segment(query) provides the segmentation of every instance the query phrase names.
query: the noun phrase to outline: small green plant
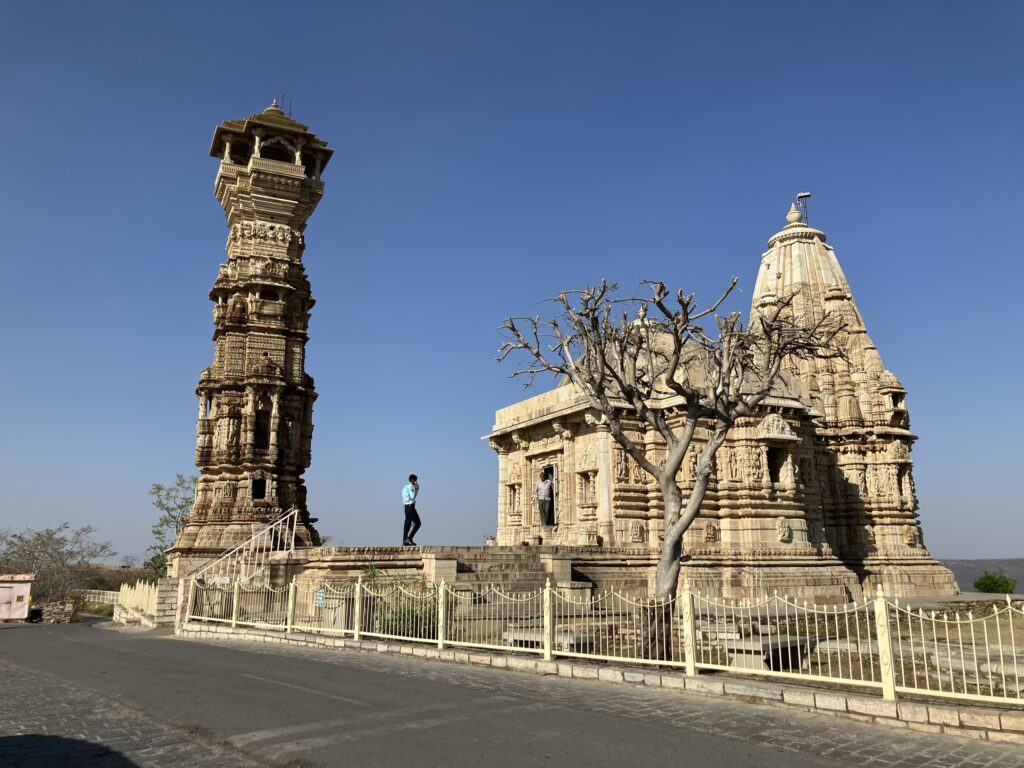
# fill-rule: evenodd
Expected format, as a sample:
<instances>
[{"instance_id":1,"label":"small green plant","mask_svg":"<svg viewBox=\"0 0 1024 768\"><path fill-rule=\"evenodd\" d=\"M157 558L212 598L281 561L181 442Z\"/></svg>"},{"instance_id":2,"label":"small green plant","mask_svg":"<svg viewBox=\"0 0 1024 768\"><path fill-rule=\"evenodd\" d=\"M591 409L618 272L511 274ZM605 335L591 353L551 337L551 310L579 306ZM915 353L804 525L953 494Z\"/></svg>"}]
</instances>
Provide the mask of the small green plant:
<instances>
[{"instance_id":1,"label":"small green plant","mask_svg":"<svg viewBox=\"0 0 1024 768\"><path fill-rule=\"evenodd\" d=\"M986 571L974 581L973 587L976 592L991 593L1009 594L1014 592L1016 585L1016 580L1000 572L992 571Z\"/></svg>"},{"instance_id":2,"label":"small green plant","mask_svg":"<svg viewBox=\"0 0 1024 768\"><path fill-rule=\"evenodd\" d=\"M375 562L371 560L361 571L361 577L363 581L372 584L376 582L381 577L382 573L380 569L376 566Z\"/></svg>"}]
</instances>

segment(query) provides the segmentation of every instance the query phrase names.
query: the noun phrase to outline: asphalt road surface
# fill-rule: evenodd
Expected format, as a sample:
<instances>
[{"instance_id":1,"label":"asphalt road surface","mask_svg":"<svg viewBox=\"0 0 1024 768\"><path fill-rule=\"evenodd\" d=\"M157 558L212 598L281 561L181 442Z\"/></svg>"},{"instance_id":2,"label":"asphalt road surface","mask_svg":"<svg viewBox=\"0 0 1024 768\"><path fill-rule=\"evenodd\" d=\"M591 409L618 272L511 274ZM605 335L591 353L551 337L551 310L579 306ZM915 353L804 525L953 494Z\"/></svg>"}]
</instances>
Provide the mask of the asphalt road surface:
<instances>
[{"instance_id":1,"label":"asphalt road surface","mask_svg":"<svg viewBox=\"0 0 1024 768\"><path fill-rule=\"evenodd\" d=\"M722 700L674 690L636 688L588 680L570 680L407 657L230 642L218 643L180 640L164 632L115 629L94 624L52 625L0 624L0 766L118 766L219 766L277 766L295 768L398 766L677 766L718 768L840 766L884 766L888 768L1010 768L1024 765L1024 750L1015 746L864 724L781 707Z\"/></svg>"}]
</instances>

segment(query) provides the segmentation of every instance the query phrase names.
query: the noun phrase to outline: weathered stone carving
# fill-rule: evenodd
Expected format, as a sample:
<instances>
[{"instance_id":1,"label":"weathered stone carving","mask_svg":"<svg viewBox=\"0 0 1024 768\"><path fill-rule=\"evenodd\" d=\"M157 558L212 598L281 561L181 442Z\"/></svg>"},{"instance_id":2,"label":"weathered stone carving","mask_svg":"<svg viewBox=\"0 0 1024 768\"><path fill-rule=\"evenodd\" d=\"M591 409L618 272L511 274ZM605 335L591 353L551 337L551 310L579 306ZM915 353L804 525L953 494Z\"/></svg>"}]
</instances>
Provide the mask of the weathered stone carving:
<instances>
[{"instance_id":1,"label":"weathered stone carving","mask_svg":"<svg viewBox=\"0 0 1024 768\"><path fill-rule=\"evenodd\" d=\"M761 450L756 448L751 451L750 472L752 479L759 484L763 478L763 463Z\"/></svg>"},{"instance_id":2,"label":"weathered stone carving","mask_svg":"<svg viewBox=\"0 0 1024 768\"><path fill-rule=\"evenodd\" d=\"M923 546L923 540L919 526L913 525L905 525L903 529L903 538L905 543L908 547L915 548Z\"/></svg>"},{"instance_id":3,"label":"weathered stone carving","mask_svg":"<svg viewBox=\"0 0 1024 768\"><path fill-rule=\"evenodd\" d=\"M776 537L779 542L787 543L792 541L793 535L792 529L785 517L778 517L776 524Z\"/></svg>"},{"instance_id":4,"label":"weathered stone carving","mask_svg":"<svg viewBox=\"0 0 1024 768\"><path fill-rule=\"evenodd\" d=\"M703 526L703 541L709 543L718 542L720 539L720 533L719 526L712 521L706 521Z\"/></svg>"},{"instance_id":5,"label":"weathered stone carving","mask_svg":"<svg viewBox=\"0 0 1024 768\"><path fill-rule=\"evenodd\" d=\"M765 440L798 441L799 439L782 416L776 413L769 413L761 422L758 427L757 434L758 439Z\"/></svg>"},{"instance_id":6,"label":"weathered stone carving","mask_svg":"<svg viewBox=\"0 0 1024 768\"><path fill-rule=\"evenodd\" d=\"M647 541L647 532L643 523L637 520L630 521L629 531L630 541L634 543L642 543Z\"/></svg>"},{"instance_id":7,"label":"weathered stone carving","mask_svg":"<svg viewBox=\"0 0 1024 768\"><path fill-rule=\"evenodd\" d=\"M302 237L301 233L289 227L279 226L272 224L246 222L232 226L230 237L234 241L260 241L265 242L270 241L288 245L294 240L301 241Z\"/></svg>"}]
</instances>

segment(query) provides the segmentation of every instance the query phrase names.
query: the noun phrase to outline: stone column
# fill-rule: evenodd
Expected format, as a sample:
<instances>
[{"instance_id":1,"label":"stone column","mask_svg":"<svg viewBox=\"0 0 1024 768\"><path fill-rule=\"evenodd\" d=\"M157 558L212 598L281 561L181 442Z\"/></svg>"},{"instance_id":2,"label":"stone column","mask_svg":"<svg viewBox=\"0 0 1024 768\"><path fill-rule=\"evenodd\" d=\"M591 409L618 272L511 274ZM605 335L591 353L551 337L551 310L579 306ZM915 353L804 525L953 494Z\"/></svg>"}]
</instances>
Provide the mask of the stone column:
<instances>
[{"instance_id":1,"label":"stone column","mask_svg":"<svg viewBox=\"0 0 1024 768\"><path fill-rule=\"evenodd\" d=\"M573 429L558 422L552 424L554 431L562 438L562 475L558 492L558 501L561 507L559 516L557 520L560 525L570 525L576 523L575 506L575 465L573 451ZM568 534L568 530L562 530L563 537Z\"/></svg>"},{"instance_id":2,"label":"stone column","mask_svg":"<svg viewBox=\"0 0 1024 768\"><path fill-rule=\"evenodd\" d=\"M613 543L614 535L614 523L612 507L612 489L614 481L612 470L612 451L610 430L604 417L597 419L588 414L588 421L596 427L597 437L597 452L598 474L597 500L598 532L606 545Z\"/></svg>"},{"instance_id":3,"label":"stone column","mask_svg":"<svg viewBox=\"0 0 1024 768\"><path fill-rule=\"evenodd\" d=\"M498 454L498 529L496 533L501 541L502 530L508 526L508 500L507 495L508 449L502 444L492 439L489 443L490 448Z\"/></svg>"},{"instance_id":4,"label":"stone column","mask_svg":"<svg viewBox=\"0 0 1024 768\"><path fill-rule=\"evenodd\" d=\"M269 447L272 456L277 456L279 424L279 410L280 390L275 390L272 394L272 407L270 421Z\"/></svg>"}]
</instances>

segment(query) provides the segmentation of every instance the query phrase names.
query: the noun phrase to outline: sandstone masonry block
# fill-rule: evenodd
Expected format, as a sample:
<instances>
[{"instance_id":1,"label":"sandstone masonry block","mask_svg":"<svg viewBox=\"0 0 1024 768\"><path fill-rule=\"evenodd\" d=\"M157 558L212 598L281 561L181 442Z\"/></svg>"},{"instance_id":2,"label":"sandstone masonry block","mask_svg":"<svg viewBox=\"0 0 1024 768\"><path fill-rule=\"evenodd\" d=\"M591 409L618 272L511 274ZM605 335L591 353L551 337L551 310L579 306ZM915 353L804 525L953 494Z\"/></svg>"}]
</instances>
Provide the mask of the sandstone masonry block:
<instances>
[{"instance_id":1,"label":"sandstone masonry block","mask_svg":"<svg viewBox=\"0 0 1024 768\"><path fill-rule=\"evenodd\" d=\"M1002 713L1000 716L1001 728L1006 731L1024 732L1024 713Z\"/></svg>"},{"instance_id":2,"label":"sandstone masonry block","mask_svg":"<svg viewBox=\"0 0 1024 768\"><path fill-rule=\"evenodd\" d=\"M686 678L686 690L709 694L720 695L724 695L724 686L723 682L699 677Z\"/></svg>"},{"instance_id":3,"label":"sandstone masonry block","mask_svg":"<svg viewBox=\"0 0 1024 768\"><path fill-rule=\"evenodd\" d=\"M567 677L571 678L573 675L573 664L565 662L567 663L559 663L558 668L558 675L563 677Z\"/></svg>"},{"instance_id":4,"label":"sandstone masonry block","mask_svg":"<svg viewBox=\"0 0 1024 768\"><path fill-rule=\"evenodd\" d=\"M491 656L491 666L497 668L508 668L508 661L507 657L503 656L496 656Z\"/></svg>"},{"instance_id":5,"label":"sandstone masonry block","mask_svg":"<svg viewBox=\"0 0 1024 768\"><path fill-rule=\"evenodd\" d=\"M537 663L536 659L526 658L508 657L508 668L512 670L535 672L537 668ZM461 654L456 654L456 661L459 661L458 656Z\"/></svg>"},{"instance_id":6,"label":"sandstone masonry block","mask_svg":"<svg viewBox=\"0 0 1024 768\"><path fill-rule=\"evenodd\" d=\"M900 719L909 723L926 723L928 720L928 708L925 704L908 703L900 703L898 707Z\"/></svg>"},{"instance_id":7,"label":"sandstone masonry block","mask_svg":"<svg viewBox=\"0 0 1024 768\"><path fill-rule=\"evenodd\" d=\"M892 701L864 698L852 696L847 698L847 705L850 712L880 717L893 718L897 718L899 713L897 703Z\"/></svg>"},{"instance_id":8,"label":"sandstone masonry block","mask_svg":"<svg viewBox=\"0 0 1024 768\"><path fill-rule=\"evenodd\" d=\"M809 691L793 690L783 690L783 699L785 703L801 706L811 707L815 707L814 693Z\"/></svg>"},{"instance_id":9,"label":"sandstone masonry block","mask_svg":"<svg viewBox=\"0 0 1024 768\"><path fill-rule=\"evenodd\" d=\"M946 728L945 731L950 734L977 740L986 740L988 736L986 731L981 729L960 728L954 729L950 728Z\"/></svg>"},{"instance_id":10,"label":"sandstone masonry block","mask_svg":"<svg viewBox=\"0 0 1024 768\"><path fill-rule=\"evenodd\" d=\"M815 693L815 704L818 709L838 711L847 711L847 697L842 695L834 694L825 694Z\"/></svg>"},{"instance_id":11,"label":"sandstone masonry block","mask_svg":"<svg viewBox=\"0 0 1024 768\"><path fill-rule=\"evenodd\" d=\"M645 679L644 673L642 672L627 670L622 673L623 680L628 683L636 683L643 684Z\"/></svg>"},{"instance_id":12,"label":"sandstone masonry block","mask_svg":"<svg viewBox=\"0 0 1024 768\"><path fill-rule=\"evenodd\" d=\"M943 731L942 726L929 723L913 722L909 722L908 727L913 730L935 733L939 733Z\"/></svg>"},{"instance_id":13,"label":"sandstone masonry block","mask_svg":"<svg viewBox=\"0 0 1024 768\"><path fill-rule=\"evenodd\" d=\"M946 726L959 727L960 723L960 715L958 710L950 706L932 705L928 705L929 718L929 722Z\"/></svg>"},{"instance_id":14,"label":"sandstone masonry block","mask_svg":"<svg viewBox=\"0 0 1024 768\"><path fill-rule=\"evenodd\" d=\"M1024 734L1004 731L988 731L988 739L991 741L1019 744L1024 744Z\"/></svg>"},{"instance_id":15,"label":"sandstone masonry block","mask_svg":"<svg viewBox=\"0 0 1024 768\"><path fill-rule=\"evenodd\" d=\"M764 686L759 686L755 684L724 682L724 693L728 695L779 701L783 701L783 694L781 689Z\"/></svg>"},{"instance_id":16,"label":"sandstone masonry block","mask_svg":"<svg viewBox=\"0 0 1024 768\"><path fill-rule=\"evenodd\" d=\"M1000 716L998 712L991 712L982 710L966 709L960 712L961 724L968 727L1000 730L1001 727L1000 722Z\"/></svg>"},{"instance_id":17,"label":"sandstone masonry block","mask_svg":"<svg viewBox=\"0 0 1024 768\"><path fill-rule=\"evenodd\" d=\"M558 662L550 661L537 661L536 664L536 670L542 674L558 675Z\"/></svg>"},{"instance_id":18,"label":"sandstone masonry block","mask_svg":"<svg viewBox=\"0 0 1024 768\"><path fill-rule=\"evenodd\" d=\"M673 676L663 675L661 678L661 684L663 688L685 689L687 680L686 678Z\"/></svg>"},{"instance_id":19,"label":"sandstone masonry block","mask_svg":"<svg viewBox=\"0 0 1024 768\"><path fill-rule=\"evenodd\" d=\"M623 682L623 675L620 670L608 668L601 668L598 675L599 680L611 682Z\"/></svg>"}]
</instances>

